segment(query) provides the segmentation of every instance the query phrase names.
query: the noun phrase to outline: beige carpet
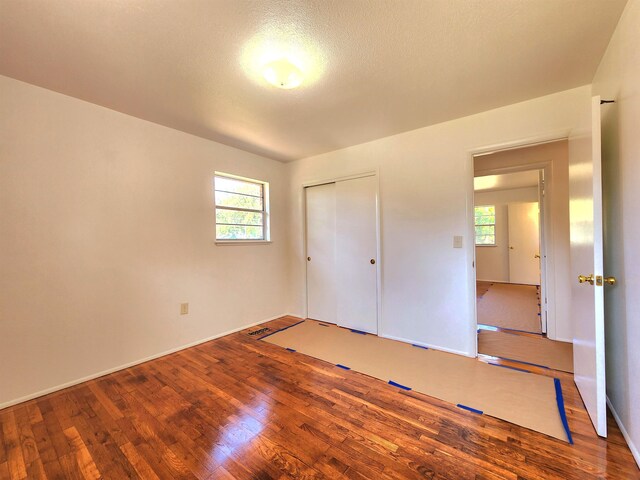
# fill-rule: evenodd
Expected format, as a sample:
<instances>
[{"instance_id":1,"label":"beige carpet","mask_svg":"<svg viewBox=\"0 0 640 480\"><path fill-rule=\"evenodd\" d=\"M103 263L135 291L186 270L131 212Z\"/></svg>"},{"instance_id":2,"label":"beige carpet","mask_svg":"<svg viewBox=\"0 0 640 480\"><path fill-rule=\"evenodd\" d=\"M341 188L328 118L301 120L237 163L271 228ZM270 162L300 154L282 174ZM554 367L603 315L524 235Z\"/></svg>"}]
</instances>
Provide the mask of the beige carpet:
<instances>
[{"instance_id":1,"label":"beige carpet","mask_svg":"<svg viewBox=\"0 0 640 480\"><path fill-rule=\"evenodd\" d=\"M476 295L477 299L479 299L483 297L483 296L489 289L494 283L492 282L481 281L477 281L476 284Z\"/></svg>"},{"instance_id":2,"label":"beige carpet","mask_svg":"<svg viewBox=\"0 0 640 480\"><path fill-rule=\"evenodd\" d=\"M487 325L536 333L542 333L540 321L537 290L537 286L493 283L488 290L477 302L477 318L479 324Z\"/></svg>"},{"instance_id":3,"label":"beige carpet","mask_svg":"<svg viewBox=\"0 0 640 480\"><path fill-rule=\"evenodd\" d=\"M531 336L485 330L481 330L478 335L478 352L482 354L534 364L562 371L573 373L573 353L572 344L564 342L550 340L541 336Z\"/></svg>"},{"instance_id":4,"label":"beige carpet","mask_svg":"<svg viewBox=\"0 0 640 480\"><path fill-rule=\"evenodd\" d=\"M405 343L357 333L333 325L325 326L315 321L308 320L263 338L267 342L283 347L387 381L391 381L459 406L466 406L484 413L546 434L565 441L568 439L556 397L556 384L552 378L495 366L467 357L414 346Z\"/></svg>"}]
</instances>

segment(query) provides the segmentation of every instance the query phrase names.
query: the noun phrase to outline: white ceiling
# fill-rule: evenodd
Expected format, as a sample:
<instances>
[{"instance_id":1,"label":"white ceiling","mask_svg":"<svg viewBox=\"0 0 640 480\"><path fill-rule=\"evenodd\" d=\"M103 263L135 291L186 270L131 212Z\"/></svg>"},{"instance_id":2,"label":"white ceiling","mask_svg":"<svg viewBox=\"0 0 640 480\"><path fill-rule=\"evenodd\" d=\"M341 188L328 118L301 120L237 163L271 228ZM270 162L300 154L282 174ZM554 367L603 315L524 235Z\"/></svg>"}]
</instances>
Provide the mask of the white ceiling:
<instances>
[{"instance_id":1,"label":"white ceiling","mask_svg":"<svg viewBox=\"0 0 640 480\"><path fill-rule=\"evenodd\" d=\"M538 187L539 170L531 170L506 174L482 176L474 178L474 188L475 192L486 191L503 190L510 189L532 187Z\"/></svg>"},{"instance_id":2,"label":"white ceiling","mask_svg":"<svg viewBox=\"0 0 640 480\"><path fill-rule=\"evenodd\" d=\"M585 84L590 82L627 0L206 0L0 0L0 73L164 125L280 160L290 160L321 153ZM255 72L256 60L251 55L273 40L300 51L308 79L300 89L285 91L267 85Z\"/></svg>"}]
</instances>

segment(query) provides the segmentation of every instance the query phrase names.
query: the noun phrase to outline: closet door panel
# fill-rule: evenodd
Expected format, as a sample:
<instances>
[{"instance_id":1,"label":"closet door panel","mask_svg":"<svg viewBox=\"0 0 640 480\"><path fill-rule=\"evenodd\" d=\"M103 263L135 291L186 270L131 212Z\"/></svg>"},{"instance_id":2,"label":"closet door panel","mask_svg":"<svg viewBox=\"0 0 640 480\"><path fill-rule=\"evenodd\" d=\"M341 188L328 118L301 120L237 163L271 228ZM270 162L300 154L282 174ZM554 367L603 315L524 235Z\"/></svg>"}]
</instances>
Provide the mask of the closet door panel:
<instances>
[{"instance_id":1,"label":"closet door panel","mask_svg":"<svg viewBox=\"0 0 640 480\"><path fill-rule=\"evenodd\" d=\"M306 188L306 226L307 254L307 314L309 318L337 324L336 315L336 190L335 183L323 185Z\"/></svg>"},{"instance_id":2,"label":"closet door panel","mask_svg":"<svg viewBox=\"0 0 640 480\"><path fill-rule=\"evenodd\" d=\"M342 326L371 333L377 334L377 236L376 232L377 216L377 177L369 176L335 183L336 213L336 279L337 305L337 323Z\"/></svg>"}]
</instances>

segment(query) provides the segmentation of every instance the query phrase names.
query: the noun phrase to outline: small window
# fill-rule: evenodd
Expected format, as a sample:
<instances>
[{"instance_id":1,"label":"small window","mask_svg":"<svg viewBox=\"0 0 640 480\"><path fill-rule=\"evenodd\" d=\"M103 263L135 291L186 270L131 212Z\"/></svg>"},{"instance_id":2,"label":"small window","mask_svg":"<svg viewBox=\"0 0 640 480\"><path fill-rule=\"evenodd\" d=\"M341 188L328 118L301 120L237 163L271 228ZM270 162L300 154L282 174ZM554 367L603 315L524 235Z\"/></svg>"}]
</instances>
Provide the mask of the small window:
<instances>
[{"instance_id":1,"label":"small window","mask_svg":"<svg viewBox=\"0 0 640 480\"><path fill-rule=\"evenodd\" d=\"M224 174L216 173L214 180L216 227L216 241L263 241L268 240L268 183Z\"/></svg>"},{"instance_id":2,"label":"small window","mask_svg":"<svg viewBox=\"0 0 640 480\"><path fill-rule=\"evenodd\" d=\"M475 244L481 246L485 245L494 246L496 245L495 225L495 205L490 205L486 206L475 206Z\"/></svg>"}]
</instances>

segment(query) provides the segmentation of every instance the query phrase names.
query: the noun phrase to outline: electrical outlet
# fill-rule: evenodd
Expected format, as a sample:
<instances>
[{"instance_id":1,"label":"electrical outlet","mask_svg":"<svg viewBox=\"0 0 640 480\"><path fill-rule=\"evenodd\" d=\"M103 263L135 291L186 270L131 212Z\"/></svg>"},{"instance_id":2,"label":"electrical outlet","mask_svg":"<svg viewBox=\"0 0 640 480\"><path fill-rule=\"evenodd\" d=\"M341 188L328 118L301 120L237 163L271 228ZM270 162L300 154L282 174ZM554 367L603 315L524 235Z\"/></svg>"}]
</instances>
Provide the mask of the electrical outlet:
<instances>
[{"instance_id":1,"label":"electrical outlet","mask_svg":"<svg viewBox=\"0 0 640 480\"><path fill-rule=\"evenodd\" d=\"M185 315L189 313L189 304L187 303L181 303L180 308L180 313L181 315Z\"/></svg>"}]
</instances>

